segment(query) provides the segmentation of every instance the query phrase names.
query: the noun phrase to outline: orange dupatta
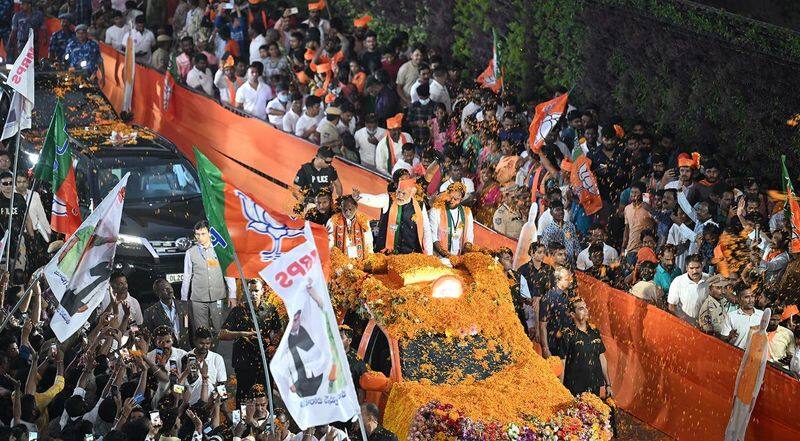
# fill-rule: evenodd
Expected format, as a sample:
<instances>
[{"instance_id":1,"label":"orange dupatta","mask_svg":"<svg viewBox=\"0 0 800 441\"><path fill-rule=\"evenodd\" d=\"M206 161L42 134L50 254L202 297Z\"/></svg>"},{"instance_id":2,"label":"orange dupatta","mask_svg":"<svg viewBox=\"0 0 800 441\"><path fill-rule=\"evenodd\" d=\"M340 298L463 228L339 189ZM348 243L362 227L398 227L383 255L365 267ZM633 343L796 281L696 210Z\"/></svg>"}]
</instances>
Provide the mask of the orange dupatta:
<instances>
[{"instance_id":1,"label":"orange dupatta","mask_svg":"<svg viewBox=\"0 0 800 441\"><path fill-rule=\"evenodd\" d=\"M386 139L387 137L387 148L389 155L388 154L387 171L391 172L393 167L397 161L394 146L395 144L387 130ZM401 133L400 139L401 145L407 143L405 133Z\"/></svg>"},{"instance_id":2,"label":"orange dupatta","mask_svg":"<svg viewBox=\"0 0 800 441\"><path fill-rule=\"evenodd\" d=\"M388 215L386 242L385 247L382 251L390 253L394 251L395 233L398 228L398 222L400 213L398 209L399 204L394 201L392 202ZM421 249L424 251L423 229L424 225L421 208L418 202L412 197L410 203L412 204L415 211L413 220L417 226L417 234Z\"/></svg>"}]
</instances>

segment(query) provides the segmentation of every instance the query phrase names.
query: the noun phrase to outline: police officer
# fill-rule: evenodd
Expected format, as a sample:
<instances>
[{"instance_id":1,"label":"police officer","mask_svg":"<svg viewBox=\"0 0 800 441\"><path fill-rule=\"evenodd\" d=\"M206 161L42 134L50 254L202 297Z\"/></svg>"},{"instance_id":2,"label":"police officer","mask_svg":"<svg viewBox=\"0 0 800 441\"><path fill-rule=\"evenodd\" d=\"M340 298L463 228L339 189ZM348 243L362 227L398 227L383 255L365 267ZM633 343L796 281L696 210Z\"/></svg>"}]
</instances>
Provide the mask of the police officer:
<instances>
[{"instance_id":1,"label":"police officer","mask_svg":"<svg viewBox=\"0 0 800 441\"><path fill-rule=\"evenodd\" d=\"M67 44L64 57L69 67L84 71L93 80L98 78L98 71L103 69L103 62L98 43L89 39L87 31L88 27L84 23L75 27L75 38Z\"/></svg>"},{"instance_id":2,"label":"police officer","mask_svg":"<svg viewBox=\"0 0 800 441\"><path fill-rule=\"evenodd\" d=\"M51 60L58 61L63 60L66 52L66 48L69 42L76 36L72 28L72 24L73 18L71 14L67 13L63 13L58 17L61 21L61 29L53 34L50 39L49 46L49 57Z\"/></svg>"}]
</instances>

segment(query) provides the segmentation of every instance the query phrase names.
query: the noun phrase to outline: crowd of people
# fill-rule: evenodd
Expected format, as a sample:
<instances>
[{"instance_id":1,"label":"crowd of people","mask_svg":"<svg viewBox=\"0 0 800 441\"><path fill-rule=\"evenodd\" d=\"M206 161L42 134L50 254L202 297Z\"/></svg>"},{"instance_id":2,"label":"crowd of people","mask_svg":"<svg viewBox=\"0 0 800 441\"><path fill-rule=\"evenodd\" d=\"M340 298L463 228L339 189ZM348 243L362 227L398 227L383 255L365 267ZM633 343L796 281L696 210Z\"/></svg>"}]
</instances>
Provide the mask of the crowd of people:
<instances>
[{"instance_id":1,"label":"crowd of people","mask_svg":"<svg viewBox=\"0 0 800 441\"><path fill-rule=\"evenodd\" d=\"M344 17L321 0L298 9L280 1L101 1L98 7L85 0L23 2L15 14L0 1L0 34L10 52L23 47L29 30L42 27L44 13L61 18L62 30L51 36L47 57L103 81L99 41L123 51L132 40L137 61L163 71L175 69L178 83L320 147L298 171L293 186L297 213L328 228L330 245L357 259L371 253L427 253L444 260L475 249L477 222L515 240L526 230L530 247L493 251L514 282L513 296L521 322L544 356L565 359L564 382L573 393L611 388L599 333L588 322L588 305L575 295L574 271L581 271L673 314L703 331L743 349L766 308L771 308L769 362L800 375L800 326L793 286L795 262L789 246L794 234L780 197L769 195L756 180L722 168L716 159L694 153L668 132L657 132L644 121L629 123L600 116L614 111L571 102L560 125L549 132L540 151L533 153L528 143L533 108L507 89L499 94L482 88L469 77L482 66L467 68L400 31L390 41L380 41L369 16ZM37 287L3 334L0 355L0 399L12 404L0 417L13 440L34 429L58 439L80 439L87 434L106 439L219 439L346 439L345 431L327 426L296 434L286 411L275 411L279 434L266 434L268 428L264 374L249 313L237 300L237 289L248 289L259 305L266 346L273 348L282 331L280 319L260 300L265 288L257 279L239 288L208 263L216 259L206 223L195 227L197 245L187 252L183 287L178 301L166 280L158 280L153 288L160 301L143 312L120 273L111 277L112 294L88 329L52 351L46 323L48 313ZM344 188L333 165L334 156L370 169L388 179L386 194L370 194ZM603 207L589 216L570 182L573 166L582 155L589 159ZM219 340L234 340L232 363L238 383L229 407L224 400L228 377L223 358L213 350ZM375 406L362 407L370 440L389 439ZM379 221L370 221L358 207L380 209ZM231 410L242 404L240 424L233 424ZM344 342L353 341L352 330L342 329ZM160 410L158 425L146 411ZM566 88L553 91L553 97L567 93Z\"/></svg>"}]
</instances>

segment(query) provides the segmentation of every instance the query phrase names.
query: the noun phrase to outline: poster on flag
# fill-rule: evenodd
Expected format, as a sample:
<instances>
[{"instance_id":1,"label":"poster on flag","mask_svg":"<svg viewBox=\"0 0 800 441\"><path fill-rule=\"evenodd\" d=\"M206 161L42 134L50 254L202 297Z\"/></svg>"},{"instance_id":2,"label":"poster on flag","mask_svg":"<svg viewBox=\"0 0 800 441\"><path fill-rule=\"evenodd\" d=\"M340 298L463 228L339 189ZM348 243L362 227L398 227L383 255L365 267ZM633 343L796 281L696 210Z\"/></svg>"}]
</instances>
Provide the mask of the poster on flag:
<instances>
[{"instance_id":1,"label":"poster on flag","mask_svg":"<svg viewBox=\"0 0 800 441\"><path fill-rule=\"evenodd\" d=\"M569 93L566 93L543 103L538 104L535 109L535 115L529 127L529 139L530 147L533 152L538 153L544 144L546 137L557 125L562 115L566 111Z\"/></svg>"},{"instance_id":2,"label":"poster on flag","mask_svg":"<svg viewBox=\"0 0 800 441\"><path fill-rule=\"evenodd\" d=\"M266 209L251 196L227 182L222 171L218 168L199 150L195 149L195 156L202 194L204 209L209 222L212 241L223 273L231 277L239 277L238 271L232 263L234 250L238 256L245 277L256 278L261 270L271 262L279 258L286 252L306 241L304 221L293 219L283 214ZM324 250L320 253L324 259L328 252L328 231L322 226L314 225L312 229L314 239Z\"/></svg>"},{"instance_id":3,"label":"poster on flag","mask_svg":"<svg viewBox=\"0 0 800 441\"><path fill-rule=\"evenodd\" d=\"M58 340L62 342L74 334L88 319L96 307L100 304L107 292L116 248L125 195L125 187L129 174L126 174L87 218L73 235L69 237L59 251L44 268L44 275L58 304L51 320L51 327Z\"/></svg>"},{"instance_id":4,"label":"poster on flag","mask_svg":"<svg viewBox=\"0 0 800 441\"><path fill-rule=\"evenodd\" d=\"M725 441L744 441L749 421L762 385L766 366L770 350L769 346L770 340L767 331L771 315L771 308L765 308L760 323L751 333L738 372L734 391L733 406L725 433Z\"/></svg>"},{"instance_id":5,"label":"poster on flag","mask_svg":"<svg viewBox=\"0 0 800 441\"><path fill-rule=\"evenodd\" d=\"M349 421L360 412L358 401L323 273L319 255L311 235L310 227L306 223L305 232L308 240L285 254L261 271L260 275L283 301L288 313L289 323L270 364L270 371L288 411L301 429L337 421Z\"/></svg>"},{"instance_id":6,"label":"poster on flag","mask_svg":"<svg viewBox=\"0 0 800 441\"><path fill-rule=\"evenodd\" d=\"M586 215L592 215L599 211L602 207L602 201L597 184L597 180L591 168L592 162L586 155L581 155L573 164L570 179L573 192L579 196L579 202L583 207Z\"/></svg>"},{"instance_id":7,"label":"poster on flag","mask_svg":"<svg viewBox=\"0 0 800 441\"><path fill-rule=\"evenodd\" d=\"M5 83L14 91L1 138L3 140L13 137L18 131L31 128L31 122L34 105L34 68L35 62L33 30L29 29L28 41L10 69Z\"/></svg>"}]
</instances>

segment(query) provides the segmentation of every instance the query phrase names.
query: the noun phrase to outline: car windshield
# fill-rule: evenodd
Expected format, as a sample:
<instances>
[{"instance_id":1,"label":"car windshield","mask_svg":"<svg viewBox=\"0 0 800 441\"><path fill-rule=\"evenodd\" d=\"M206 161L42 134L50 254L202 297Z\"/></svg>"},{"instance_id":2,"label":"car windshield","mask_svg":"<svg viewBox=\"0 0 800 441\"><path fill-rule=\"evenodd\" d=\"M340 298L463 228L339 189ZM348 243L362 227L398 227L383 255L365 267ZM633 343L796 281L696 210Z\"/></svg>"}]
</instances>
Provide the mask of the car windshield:
<instances>
[{"instance_id":1,"label":"car windshield","mask_svg":"<svg viewBox=\"0 0 800 441\"><path fill-rule=\"evenodd\" d=\"M510 362L509 352L497 343L490 345L481 334L462 337L448 337L441 335L430 335L420 336L410 340L404 340L399 343L403 378L412 381L429 380L435 384L458 384L469 376L477 381L487 378L501 369Z\"/></svg>"},{"instance_id":2,"label":"car windshield","mask_svg":"<svg viewBox=\"0 0 800 441\"><path fill-rule=\"evenodd\" d=\"M98 186L102 196L108 193L125 174L131 172L126 188L126 202L166 200L179 198L183 199L196 197L200 195L200 190L195 171L189 162L182 158L168 158L152 156L148 157L110 157L100 158L100 166L97 172Z\"/></svg>"}]
</instances>

